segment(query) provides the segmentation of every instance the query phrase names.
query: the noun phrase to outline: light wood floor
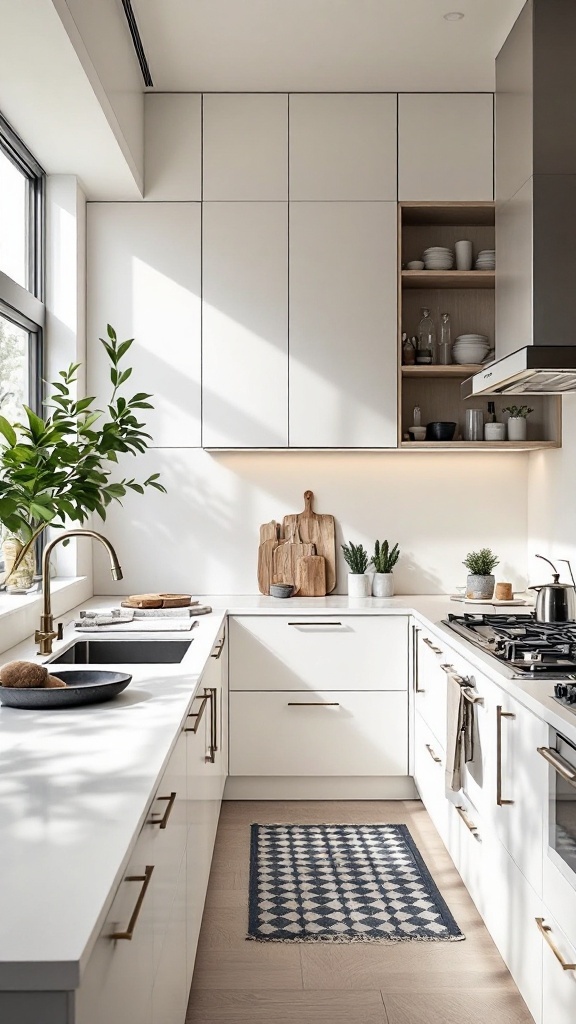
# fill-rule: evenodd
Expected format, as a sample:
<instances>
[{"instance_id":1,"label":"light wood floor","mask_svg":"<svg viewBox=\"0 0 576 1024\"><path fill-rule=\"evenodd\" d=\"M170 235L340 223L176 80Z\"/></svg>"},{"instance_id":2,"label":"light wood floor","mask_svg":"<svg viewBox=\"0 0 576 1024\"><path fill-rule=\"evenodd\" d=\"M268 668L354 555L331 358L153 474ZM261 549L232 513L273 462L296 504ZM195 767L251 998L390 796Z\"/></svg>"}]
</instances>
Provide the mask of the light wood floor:
<instances>
[{"instance_id":1,"label":"light wood floor","mask_svg":"<svg viewBox=\"0 0 576 1024\"><path fill-rule=\"evenodd\" d=\"M187 1024L364 1024L533 1024L531 1017L425 810L419 801L369 802L251 802L237 801L223 804L188 1010ZM453 914L467 939L459 942L348 944L296 943L292 945L246 941L249 864L249 824L254 823L406 823Z\"/></svg>"}]
</instances>

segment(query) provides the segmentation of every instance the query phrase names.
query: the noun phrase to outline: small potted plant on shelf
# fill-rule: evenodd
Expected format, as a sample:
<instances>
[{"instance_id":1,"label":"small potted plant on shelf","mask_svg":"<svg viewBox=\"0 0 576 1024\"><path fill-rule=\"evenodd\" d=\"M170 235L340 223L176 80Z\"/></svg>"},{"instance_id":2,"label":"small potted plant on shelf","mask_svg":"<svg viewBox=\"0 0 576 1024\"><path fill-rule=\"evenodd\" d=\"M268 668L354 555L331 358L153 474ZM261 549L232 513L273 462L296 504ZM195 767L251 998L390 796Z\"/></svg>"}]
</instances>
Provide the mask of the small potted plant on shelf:
<instances>
[{"instance_id":1,"label":"small potted plant on shelf","mask_svg":"<svg viewBox=\"0 0 576 1024\"><path fill-rule=\"evenodd\" d=\"M352 597L366 597L370 596L370 580L367 573L369 558L366 549L360 544L356 545L350 541L350 543L341 545L345 560L349 568L348 579L348 595Z\"/></svg>"},{"instance_id":2,"label":"small potted plant on shelf","mask_svg":"<svg viewBox=\"0 0 576 1024\"><path fill-rule=\"evenodd\" d=\"M376 539L374 553L371 560L375 570L372 585L373 597L386 598L393 596L394 591L393 568L399 560L400 550L397 542L391 549L387 540L380 542Z\"/></svg>"},{"instance_id":3,"label":"small potted plant on shelf","mask_svg":"<svg viewBox=\"0 0 576 1024\"><path fill-rule=\"evenodd\" d=\"M495 578L492 573L499 560L495 554L488 548L483 548L478 551L469 553L463 563L469 571L466 583L466 598L489 601L493 598L495 583Z\"/></svg>"},{"instance_id":4,"label":"small potted plant on shelf","mask_svg":"<svg viewBox=\"0 0 576 1024\"><path fill-rule=\"evenodd\" d=\"M509 413L509 418L507 422L508 440L513 441L521 441L526 440L527 434L527 416L535 410L526 405L520 406L512 405L503 409L503 412Z\"/></svg>"},{"instance_id":5,"label":"small potted plant on shelf","mask_svg":"<svg viewBox=\"0 0 576 1024\"><path fill-rule=\"evenodd\" d=\"M93 397L74 398L72 394L79 364L71 364L51 386L51 394L44 404L52 411L43 418L24 406L26 421L12 424L0 414L0 517L5 565L4 586L22 591L32 586L35 569L35 543L48 527L63 528L66 520L82 525L94 512L104 521L108 505L123 498L129 490L142 494L147 486L165 492L158 473L153 473L140 483L131 478L112 479L119 457L144 453L152 440L139 419L140 410L152 409L148 393L139 392L127 399L120 394L133 369L120 365L134 339L119 342L113 328L108 324L106 340L100 338L110 361L111 395L104 411L95 407Z\"/></svg>"}]
</instances>

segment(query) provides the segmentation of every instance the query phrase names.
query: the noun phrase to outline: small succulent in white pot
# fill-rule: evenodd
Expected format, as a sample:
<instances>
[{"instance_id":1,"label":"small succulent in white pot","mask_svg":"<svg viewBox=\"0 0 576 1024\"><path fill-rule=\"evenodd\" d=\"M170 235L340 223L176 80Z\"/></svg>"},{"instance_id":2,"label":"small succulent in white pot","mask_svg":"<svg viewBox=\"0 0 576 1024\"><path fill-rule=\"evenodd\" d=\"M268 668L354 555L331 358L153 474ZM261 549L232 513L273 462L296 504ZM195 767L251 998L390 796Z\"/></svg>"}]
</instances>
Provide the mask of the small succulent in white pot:
<instances>
[{"instance_id":1,"label":"small succulent in white pot","mask_svg":"<svg viewBox=\"0 0 576 1024\"><path fill-rule=\"evenodd\" d=\"M394 593L393 569L399 559L400 551L397 542L391 549L387 540L380 542L376 539L374 553L371 560L375 570L372 585L373 596L383 598L392 597Z\"/></svg>"},{"instance_id":2,"label":"small succulent in white pot","mask_svg":"<svg viewBox=\"0 0 576 1024\"><path fill-rule=\"evenodd\" d=\"M360 544L356 545L350 541L350 543L341 545L345 560L349 568L348 579L348 595L352 597L366 597L370 596L370 581L367 571L369 559L366 549Z\"/></svg>"},{"instance_id":3,"label":"small succulent in white pot","mask_svg":"<svg viewBox=\"0 0 576 1024\"><path fill-rule=\"evenodd\" d=\"M509 417L507 422L508 440L513 441L519 441L526 440L527 434L527 418L534 410L526 405L520 406L511 405L513 406L503 408L503 412L509 413Z\"/></svg>"},{"instance_id":4,"label":"small succulent in white pot","mask_svg":"<svg viewBox=\"0 0 576 1024\"><path fill-rule=\"evenodd\" d=\"M470 599L477 599L491 601L493 596L495 585L495 578L492 571L499 562L498 557L488 548L483 548L478 551L469 553L463 563L469 571L466 584L466 597Z\"/></svg>"}]
</instances>

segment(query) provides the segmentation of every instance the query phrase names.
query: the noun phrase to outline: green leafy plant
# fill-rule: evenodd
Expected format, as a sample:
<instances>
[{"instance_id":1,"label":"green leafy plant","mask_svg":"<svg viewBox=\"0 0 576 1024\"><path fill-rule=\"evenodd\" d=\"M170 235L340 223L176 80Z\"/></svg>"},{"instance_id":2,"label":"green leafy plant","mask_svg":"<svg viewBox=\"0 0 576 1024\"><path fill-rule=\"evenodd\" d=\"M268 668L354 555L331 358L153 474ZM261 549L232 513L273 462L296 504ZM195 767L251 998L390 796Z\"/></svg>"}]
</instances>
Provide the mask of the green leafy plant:
<instances>
[{"instance_id":1,"label":"green leafy plant","mask_svg":"<svg viewBox=\"0 0 576 1024\"><path fill-rule=\"evenodd\" d=\"M469 553L463 563L468 568L470 575L491 575L494 568L499 562L498 557L488 548L483 548L478 551Z\"/></svg>"},{"instance_id":2,"label":"green leafy plant","mask_svg":"<svg viewBox=\"0 0 576 1024\"><path fill-rule=\"evenodd\" d=\"M351 573L356 574L364 574L367 569L369 560L367 550L360 544L356 545L351 542L350 543L341 545L345 560L349 567Z\"/></svg>"},{"instance_id":3,"label":"green leafy plant","mask_svg":"<svg viewBox=\"0 0 576 1024\"><path fill-rule=\"evenodd\" d=\"M20 538L24 545L15 563L15 569L47 526L63 527L66 519L82 525L93 512L105 521L107 506L113 501L120 502L129 489L142 495L148 486L165 493L157 472L151 475L141 483L126 477L115 481L111 478L119 456L144 453L152 439L139 419L140 411L154 408L148 400L153 396L139 391L128 400L119 393L133 369L121 365L134 339L118 342L115 330L108 324L107 339L100 339L109 357L112 393L106 410L95 408L93 396L74 400L72 390L80 364L72 364L50 385L51 394L44 404L51 411L44 419L24 405L27 423L11 423L0 414L0 431L4 444L0 443L0 522L6 531Z\"/></svg>"},{"instance_id":4,"label":"green leafy plant","mask_svg":"<svg viewBox=\"0 0 576 1024\"><path fill-rule=\"evenodd\" d=\"M385 540L381 543L376 539L374 553L371 560L377 573L391 573L399 558L400 552L397 542L392 548L389 548L389 542Z\"/></svg>"},{"instance_id":5,"label":"green leafy plant","mask_svg":"<svg viewBox=\"0 0 576 1024\"><path fill-rule=\"evenodd\" d=\"M519 406L514 405L507 407L503 408L502 412L508 412L511 418L527 418L528 415L534 411L534 409L527 406L528 405Z\"/></svg>"}]
</instances>

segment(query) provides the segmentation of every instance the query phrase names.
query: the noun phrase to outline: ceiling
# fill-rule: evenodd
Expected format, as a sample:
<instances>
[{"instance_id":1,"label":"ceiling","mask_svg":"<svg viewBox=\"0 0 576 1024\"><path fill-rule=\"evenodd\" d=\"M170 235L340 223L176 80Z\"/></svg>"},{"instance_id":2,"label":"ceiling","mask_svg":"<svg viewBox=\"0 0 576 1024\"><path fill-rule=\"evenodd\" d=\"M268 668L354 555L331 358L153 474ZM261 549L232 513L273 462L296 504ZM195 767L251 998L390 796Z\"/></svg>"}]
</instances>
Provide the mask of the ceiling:
<instances>
[{"instance_id":1,"label":"ceiling","mask_svg":"<svg viewBox=\"0 0 576 1024\"><path fill-rule=\"evenodd\" d=\"M132 0L156 91L443 91L492 90L494 86L494 59L526 0ZM459 21L445 21L442 14L456 9L466 15Z\"/></svg>"}]
</instances>

